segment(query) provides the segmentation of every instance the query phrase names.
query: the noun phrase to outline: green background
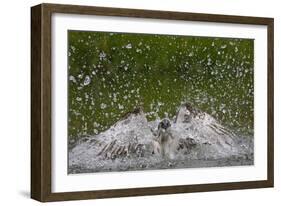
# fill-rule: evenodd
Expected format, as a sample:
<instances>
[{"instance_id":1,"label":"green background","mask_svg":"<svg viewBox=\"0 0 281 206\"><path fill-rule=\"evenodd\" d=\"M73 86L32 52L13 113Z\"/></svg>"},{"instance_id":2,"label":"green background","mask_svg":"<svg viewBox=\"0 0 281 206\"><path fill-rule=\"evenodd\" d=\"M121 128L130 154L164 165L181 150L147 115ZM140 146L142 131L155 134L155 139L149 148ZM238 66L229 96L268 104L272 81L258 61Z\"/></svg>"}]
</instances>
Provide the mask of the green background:
<instances>
[{"instance_id":1,"label":"green background","mask_svg":"<svg viewBox=\"0 0 281 206\"><path fill-rule=\"evenodd\" d=\"M253 135L254 87L253 83L254 63L254 39L239 39L204 37L181 36L146 34L135 34L77 31L68 31L68 132L70 139L76 139L86 134L96 134L107 129L125 114L138 106L143 106L149 120L166 117L173 118L180 104L186 101L217 118L220 122L238 133Z\"/></svg>"}]
</instances>

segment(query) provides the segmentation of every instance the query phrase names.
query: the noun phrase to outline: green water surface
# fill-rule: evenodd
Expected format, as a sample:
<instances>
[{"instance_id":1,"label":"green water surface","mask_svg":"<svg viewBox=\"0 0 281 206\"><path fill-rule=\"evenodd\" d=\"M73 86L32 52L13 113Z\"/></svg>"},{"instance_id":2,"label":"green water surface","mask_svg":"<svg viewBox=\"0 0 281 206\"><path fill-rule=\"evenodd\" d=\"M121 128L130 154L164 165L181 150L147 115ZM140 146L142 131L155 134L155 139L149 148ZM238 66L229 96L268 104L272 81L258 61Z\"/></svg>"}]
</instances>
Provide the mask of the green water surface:
<instances>
[{"instance_id":1,"label":"green water surface","mask_svg":"<svg viewBox=\"0 0 281 206\"><path fill-rule=\"evenodd\" d=\"M182 103L187 101L196 107L212 115L225 125L237 132L247 134L253 134L254 89L253 81L254 67L254 39L242 39L186 36L146 34L140 34L76 31L68 31L68 132L70 139L76 139L85 134L96 134L107 129L126 113L139 106L143 107L149 120L166 117L172 118L176 113L178 106Z\"/></svg>"}]
</instances>

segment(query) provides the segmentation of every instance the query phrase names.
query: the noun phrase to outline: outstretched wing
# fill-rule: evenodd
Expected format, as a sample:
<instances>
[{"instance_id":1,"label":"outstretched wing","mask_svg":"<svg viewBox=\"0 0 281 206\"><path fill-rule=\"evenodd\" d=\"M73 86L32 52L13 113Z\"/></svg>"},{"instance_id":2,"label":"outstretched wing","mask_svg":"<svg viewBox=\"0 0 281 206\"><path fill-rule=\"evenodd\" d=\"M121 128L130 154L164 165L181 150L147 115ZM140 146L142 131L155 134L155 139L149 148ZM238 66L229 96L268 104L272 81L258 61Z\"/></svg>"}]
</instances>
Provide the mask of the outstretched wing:
<instances>
[{"instance_id":1,"label":"outstretched wing","mask_svg":"<svg viewBox=\"0 0 281 206\"><path fill-rule=\"evenodd\" d=\"M181 128L181 131L186 130L188 132L180 132L183 139L190 138L199 144L212 145L222 149L231 150L235 145L235 141L236 135L228 129L219 123L217 120L207 113L193 107L187 103L180 106L175 123L176 127ZM188 134L190 136L185 137L184 134Z\"/></svg>"},{"instance_id":2,"label":"outstretched wing","mask_svg":"<svg viewBox=\"0 0 281 206\"><path fill-rule=\"evenodd\" d=\"M181 106L178 112L176 119L176 124L185 124L186 128L190 128L199 132L203 134L214 134L232 137L236 136L235 135L235 134L225 127L220 124L217 120L207 113L200 110L191 106L190 104L186 103Z\"/></svg>"},{"instance_id":3,"label":"outstretched wing","mask_svg":"<svg viewBox=\"0 0 281 206\"><path fill-rule=\"evenodd\" d=\"M153 135L149 126L146 118L142 110L136 111L129 113L123 118L117 122L107 130L97 135L84 137L81 141L84 142L91 151L91 156L100 157L107 159L113 159L121 157L132 156L143 156L147 153L152 152L153 139ZM89 150L84 151L90 151Z\"/></svg>"}]
</instances>

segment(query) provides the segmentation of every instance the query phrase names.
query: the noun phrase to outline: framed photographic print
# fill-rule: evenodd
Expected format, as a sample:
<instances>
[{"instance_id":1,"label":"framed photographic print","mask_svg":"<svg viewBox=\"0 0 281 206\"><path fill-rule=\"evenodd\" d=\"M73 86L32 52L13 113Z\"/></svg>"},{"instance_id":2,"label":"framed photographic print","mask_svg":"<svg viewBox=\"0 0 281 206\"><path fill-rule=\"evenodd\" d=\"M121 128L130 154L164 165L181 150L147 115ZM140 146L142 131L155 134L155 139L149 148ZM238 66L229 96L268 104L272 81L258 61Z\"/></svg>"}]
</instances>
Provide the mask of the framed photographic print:
<instances>
[{"instance_id":1,"label":"framed photographic print","mask_svg":"<svg viewBox=\"0 0 281 206\"><path fill-rule=\"evenodd\" d=\"M114 197L228 190L273 187L274 172L273 161L274 148L273 133L273 19L269 18L159 11L49 4L41 4L31 8L31 111L31 197L42 202Z\"/></svg>"}]
</instances>

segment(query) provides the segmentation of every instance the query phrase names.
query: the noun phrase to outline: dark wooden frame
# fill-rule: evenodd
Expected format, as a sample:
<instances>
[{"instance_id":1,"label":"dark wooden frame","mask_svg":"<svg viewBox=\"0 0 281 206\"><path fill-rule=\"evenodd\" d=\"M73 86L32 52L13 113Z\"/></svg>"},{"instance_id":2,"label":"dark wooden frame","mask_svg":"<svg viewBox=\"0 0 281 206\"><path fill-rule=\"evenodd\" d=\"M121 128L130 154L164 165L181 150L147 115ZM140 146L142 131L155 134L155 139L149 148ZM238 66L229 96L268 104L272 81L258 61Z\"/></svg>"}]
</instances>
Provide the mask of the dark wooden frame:
<instances>
[{"instance_id":1,"label":"dark wooden frame","mask_svg":"<svg viewBox=\"0 0 281 206\"><path fill-rule=\"evenodd\" d=\"M42 202L53 201L72 200L117 197L147 195L153 195L177 193L199 192L227 190L258 188L273 187L274 183L274 119L273 64L274 20L270 18L235 16L176 12L110 8L84 6L49 4L41 4L31 8L31 197ZM62 13L86 15L97 15L110 16L133 17L193 21L212 22L233 23L259 25L263 25L267 26L268 36L267 43L268 41L268 61L267 65L268 83L268 129L267 136L268 144L267 153L268 157L267 162L267 180L209 184L174 186L155 187L145 188L123 189L90 191L56 193L52 193L51 188L51 118L52 120L51 111L51 17L53 13Z\"/></svg>"}]
</instances>

